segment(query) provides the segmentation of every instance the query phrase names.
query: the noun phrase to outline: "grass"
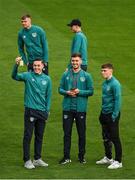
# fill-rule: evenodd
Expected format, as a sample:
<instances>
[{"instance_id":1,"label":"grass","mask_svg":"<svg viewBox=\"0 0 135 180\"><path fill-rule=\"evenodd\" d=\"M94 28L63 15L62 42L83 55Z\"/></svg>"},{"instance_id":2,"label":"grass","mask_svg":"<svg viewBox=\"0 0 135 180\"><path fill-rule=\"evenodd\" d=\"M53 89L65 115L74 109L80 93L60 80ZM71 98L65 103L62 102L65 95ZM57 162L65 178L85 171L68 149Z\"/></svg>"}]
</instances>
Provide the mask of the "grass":
<instances>
[{"instance_id":1,"label":"grass","mask_svg":"<svg viewBox=\"0 0 135 180\"><path fill-rule=\"evenodd\" d=\"M0 11L1 23L0 32L1 36L0 51L0 85L0 119L0 157L1 161L0 170L0 178L7 179L11 178L18 179L71 179L75 178L82 179L127 179L135 177L134 166L135 161L134 158L135 154L134 137L134 121L135 117L134 113L135 99L134 91L135 87L134 78L135 55L134 51L135 43L135 34L134 27L135 17L134 13L135 5L135 0L77 0L44 0L33 1L23 0L0 0ZM49 59L50 73L53 83L53 92L51 114L45 132L43 148L43 157L49 164L49 168L40 168L30 171L23 168L22 153L23 117L23 83L17 83L11 79L11 73L15 58L18 54L17 47L17 33L20 28L20 16L25 13L30 13L33 18L33 23L43 27L46 31L49 44ZM89 102L87 120L87 151L86 158L88 162L85 166L81 165L77 162L77 133L74 125L73 129L71 156L73 162L69 165L65 166L61 166L57 163L62 156L63 144L63 138L61 114L62 110L61 105L62 97L58 94L57 90L61 76L69 60L71 40L73 36L66 24L73 18L80 18L83 25L83 30L88 37L89 47L89 65L88 72L91 72L94 80L95 93L93 97L89 98ZM123 168L115 171L110 171L104 166L96 166L95 161L103 155L103 148L101 138L101 129L98 120L98 116L100 111L101 101L101 86L102 80L100 76L100 68L101 64L108 61L112 62L115 67L115 74L122 84L123 88L123 99L122 114L120 126L123 149ZM33 157L33 146L31 146L32 155ZM20 68L20 71L25 70Z\"/></svg>"}]
</instances>

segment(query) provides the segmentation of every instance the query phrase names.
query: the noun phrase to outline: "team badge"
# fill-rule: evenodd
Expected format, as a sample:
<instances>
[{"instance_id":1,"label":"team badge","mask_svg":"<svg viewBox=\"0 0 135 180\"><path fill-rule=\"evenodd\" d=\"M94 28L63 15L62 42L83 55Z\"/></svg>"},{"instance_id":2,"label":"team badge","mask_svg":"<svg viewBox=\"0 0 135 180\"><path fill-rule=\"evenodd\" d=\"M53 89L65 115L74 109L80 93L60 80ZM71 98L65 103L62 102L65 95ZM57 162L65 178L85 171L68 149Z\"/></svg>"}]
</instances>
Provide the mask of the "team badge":
<instances>
[{"instance_id":1,"label":"team badge","mask_svg":"<svg viewBox=\"0 0 135 180\"><path fill-rule=\"evenodd\" d=\"M33 83L35 80L33 77L32 79Z\"/></svg>"},{"instance_id":2,"label":"team badge","mask_svg":"<svg viewBox=\"0 0 135 180\"><path fill-rule=\"evenodd\" d=\"M33 122L34 121L34 117L30 117L30 122Z\"/></svg>"},{"instance_id":3,"label":"team badge","mask_svg":"<svg viewBox=\"0 0 135 180\"><path fill-rule=\"evenodd\" d=\"M23 39L27 38L25 37L27 36L23 35Z\"/></svg>"},{"instance_id":4,"label":"team badge","mask_svg":"<svg viewBox=\"0 0 135 180\"><path fill-rule=\"evenodd\" d=\"M43 80L42 79L42 83L41 81L42 85L46 85L47 83L47 81Z\"/></svg>"},{"instance_id":5,"label":"team badge","mask_svg":"<svg viewBox=\"0 0 135 180\"><path fill-rule=\"evenodd\" d=\"M85 81L85 77L80 77L80 81L83 82Z\"/></svg>"},{"instance_id":6,"label":"team badge","mask_svg":"<svg viewBox=\"0 0 135 180\"><path fill-rule=\"evenodd\" d=\"M68 115L64 115L64 119L67 119L68 117Z\"/></svg>"},{"instance_id":7,"label":"team badge","mask_svg":"<svg viewBox=\"0 0 135 180\"><path fill-rule=\"evenodd\" d=\"M34 37L38 36L37 35L36 31L35 33L32 33L33 38Z\"/></svg>"},{"instance_id":8,"label":"team badge","mask_svg":"<svg viewBox=\"0 0 135 180\"><path fill-rule=\"evenodd\" d=\"M69 80L69 77L67 75L66 79Z\"/></svg>"},{"instance_id":9,"label":"team badge","mask_svg":"<svg viewBox=\"0 0 135 180\"><path fill-rule=\"evenodd\" d=\"M107 86L107 91L110 91L110 86Z\"/></svg>"}]
</instances>

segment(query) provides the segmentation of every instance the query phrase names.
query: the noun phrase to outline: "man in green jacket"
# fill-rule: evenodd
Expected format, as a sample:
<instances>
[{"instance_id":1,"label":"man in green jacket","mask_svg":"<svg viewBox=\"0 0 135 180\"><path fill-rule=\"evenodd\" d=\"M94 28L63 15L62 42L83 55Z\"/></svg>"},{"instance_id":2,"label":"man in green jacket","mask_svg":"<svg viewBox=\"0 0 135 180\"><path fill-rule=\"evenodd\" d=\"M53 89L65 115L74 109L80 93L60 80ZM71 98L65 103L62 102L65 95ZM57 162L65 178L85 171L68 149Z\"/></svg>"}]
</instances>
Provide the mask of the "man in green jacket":
<instances>
[{"instance_id":1,"label":"man in green jacket","mask_svg":"<svg viewBox=\"0 0 135 180\"><path fill-rule=\"evenodd\" d=\"M41 28L42 27L36 26L31 24L31 16L27 14L21 17L21 21L23 28L19 31L18 36L18 49L21 57L24 62L28 67L28 70L33 70L33 61L38 58L43 60L44 64L43 72L46 74L48 74L48 45L45 31Z\"/></svg>"},{"instance_id":2,"label":"man in green jacket","mask_svg":"<svg viewBox=\"0 0 135 180\"><path fill-rule=\"evenodd\" d=\"M86 113L88 97L93 95L93 82L92 78L90 74L82 70L81 67L82 60L81 59L81 55L77 53L73 54L71 58L72 69L70 69L64 73L61 80L59 89L59 93L64 96L63 103L63 121L64 141L64 156L60 161L59 163L62 164L71 163L70 154L71 140L72 128L74 120L75 118L75 121L79 138L79 142L78 143L79 149L78 158L80 163L86 163L84 156L85 155L86 127Z\"/></svg>"},{"instance_id":3,"label":"man in green jacket","mask_svg":"<svg viewBox=\"0 0 135 180\"><path fill-rule=\"evenodd\" d=\"M13 69L12 76L13 79L18 81L22 81L25 83L24 102L25 109L24 118L24 127L23 148L23 153L24 167L28 169L32 169L36 166L48 166L48 164L44 162L41 158L41 152L43 139L43 135L46 123L50 109L51 95L52 88L51 87L51 81L50 77L41 72L44 66L44 65L42 61L43 60L37 59L33 62L33 72L28 72L18 73L18 67L22 58L18 57L16 59L16 64L15 64ZM34 148L34 158L33 162L31 161L30 156L30 143L32 138L33 130L34 130L35 137Z\"/></svg>"},{"instance_id":4,"label":"man in green jacket","mask_svg":"<svg viewBox=\"0 0 135 180\"><path fill-rule=\"evenodd\" d=\"M82 58L82 62L81 67L84 71L87 71L88 58L87 55L87 39L85 35L82 31L81 27L82 25L81 26L81 21L78 19L74 19L68 24L67 25L71 27L71 30L74 34L75 32L75 34L72 41L71 50L71 57L72 55L72 54L76 53L80 53ZM68 68L71 68L71 64L70 65L69 63Z\"/></svg>"},{"instance_id":5,"label":"man in green jacket","mask_svg":"<svg viewBox=\"0 0 135 180\"><path fill-rule=\"evenodd\" d=\"M113 75L113 65L109 63L107 64L103 64L101 67L101 71L102 75L105 80L103 83L102 88L102 108L101 113L99 118L102 128L102 133L105 151L105 154L104 158L96 162L96 164L109 164L108 169L113 169L122 168L122 148L120 139L119 134L119 121L120 117L121 101L121 86L119 82ZM112 143L114 144L115 154L115 160L112 159Z\"/></svg>"}]
</instances>

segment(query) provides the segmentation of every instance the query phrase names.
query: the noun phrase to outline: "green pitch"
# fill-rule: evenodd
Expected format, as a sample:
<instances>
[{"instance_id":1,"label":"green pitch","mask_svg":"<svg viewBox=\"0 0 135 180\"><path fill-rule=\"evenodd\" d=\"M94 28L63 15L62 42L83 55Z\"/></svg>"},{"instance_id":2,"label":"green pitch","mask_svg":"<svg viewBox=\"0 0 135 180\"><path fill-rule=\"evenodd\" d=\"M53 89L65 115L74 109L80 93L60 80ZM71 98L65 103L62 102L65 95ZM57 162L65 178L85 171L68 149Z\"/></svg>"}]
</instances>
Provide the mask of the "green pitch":
<instances>
[{"instance_id":1,"label":"green pitch","mask_svg":"<svg viewBox=\"0 0 135 180\"><path fill-rule=\"evenodd\" d=\"M120 179L129 178L135 178L134 166L135 162L135 133L134 129L135 115L134 111L135 105L135 85L134 81L135 57L135 0L49 0L48 0L0 0L0 178L29 179L62 179L66 178L70 179L77 178L81 179L100 178ZM23 83L16 82L11 79L11 73L15 58L18 54L17 47L17 33L20 28L20 17L25 13L30 13L33 18L33 23L43 27L46 31L49 44L49 63L50 73L53 83L53 92L51 112L49 120L47 124L44 139L42 158L49 164L49 168L37 168L33 170L27 170L23 168L22 153L23 117L23 92L24 88ZM88 71L92 74L94 81L95 93L93 97L89 98L88 114L87 119L87 151L86 155L87 165L80 165L77 160L77 134L75 126L73 128L71 155L72 163L63 167L57 163L62 158L63 144L63 136L61 114L62 109L61 106L62 97L58 94L57 90L61 76L65 69L70 57L70 48L71 40L73 35L70 30L66 25L72 18L80 18L83 25L83 30L88 37L89 45L89 66ZM123 86L123 98L122 115L120 124L121 136L123 148L123 168L118 170L109 170L104 166L96 166L95 161L103 156L103 149L101 137L101 131L98 119L101 103L101 87L102 79L100 76L100 65L108 61L113 63L115 67L115 74ZM33 153L33 144L30 149ZM25 70L25 68L20 70Z\"/></svg>"}]
</instances>

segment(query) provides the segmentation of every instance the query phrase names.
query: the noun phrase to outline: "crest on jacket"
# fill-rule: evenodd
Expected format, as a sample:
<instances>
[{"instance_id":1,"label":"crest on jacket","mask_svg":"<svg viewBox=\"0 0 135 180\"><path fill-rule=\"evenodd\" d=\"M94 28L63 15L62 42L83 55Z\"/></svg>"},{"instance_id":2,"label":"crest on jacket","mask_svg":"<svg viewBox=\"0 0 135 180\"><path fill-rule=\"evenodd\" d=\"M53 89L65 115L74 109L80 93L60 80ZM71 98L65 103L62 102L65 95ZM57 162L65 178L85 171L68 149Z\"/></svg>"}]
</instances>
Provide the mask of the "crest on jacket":
<instances>
[{"instance_id":1,"label":"crest on jacket","mask_svg":"<svg viewBox=\"0 0 135 180\"><path fill-rule=\"evenodd\" d=\"M37 35L36 31L35 33L32 33L33 38L34 37L38 36Z\"/></svg>"},{"instance_id":2,"label":"crest on jacket","mask_svg":"<svg viewBox=\"0 0 135 180\"><path fill-rule=\"evenodd\" d=\"M47 83L47 81L46 80L42 80L42 85L46 85Z\"/></svg>"},{"instance_id":3,"label":"crest on jacket","mask_svg":"<svg viewBox=\"0 0 135 180\"><path fill-rule=\"evenodd\" d=\"M83 82L85 81L85 77L80 77L80 81Z\"/></svg>"}]
</instances>

